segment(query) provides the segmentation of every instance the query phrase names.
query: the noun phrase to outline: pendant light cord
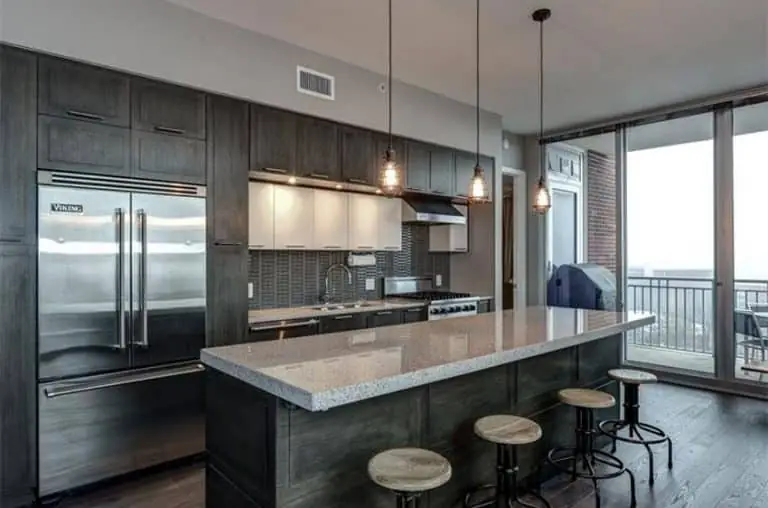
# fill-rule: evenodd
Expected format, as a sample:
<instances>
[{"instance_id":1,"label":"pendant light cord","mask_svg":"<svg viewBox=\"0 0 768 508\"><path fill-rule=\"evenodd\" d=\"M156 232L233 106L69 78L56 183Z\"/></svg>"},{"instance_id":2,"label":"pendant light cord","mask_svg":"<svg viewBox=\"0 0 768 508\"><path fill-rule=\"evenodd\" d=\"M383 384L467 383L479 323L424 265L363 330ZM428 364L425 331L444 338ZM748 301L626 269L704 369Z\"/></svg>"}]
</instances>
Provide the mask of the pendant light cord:
<instances>
[{"instance_id":1,"label":"pendant light cord","mask_svg":"<svg viewBox=\"0 0 768 508\"><path fill-rule=\"evenodd\" d=\"M480 64L479 60L480 56L480 13L479 15L480 0L476 0L476 165L480 166Z\"/></svg>"},{"instance_id":2,"label":"pendant light cord","mask_svg":"<svg viewBox=\"0 0 768 508\"><path fill-rule=\"evenodd\" d=\"M392 0L389 0L388 5L388 83L387 87L388 93L388 129L389 135L388 148L388 152L391 152L393 147L392 122L392 22L393 18L392 13Z\"/></svg>"},{"instance_id":3,"label":"pendant light cord","mask_svg":"<svg viewBox=\"0 0 768 508\"><path fill-rule=\"evenodd\" d=\"M540 45L539 88L539 107L540 119L539 140L539 144L542 145L544 122L544 48L543 27L544 21L543 19L539 21L540 27L539 33ZM544 160L540 165L540 178L544 179Z\"/></svg>"}]
</instances>

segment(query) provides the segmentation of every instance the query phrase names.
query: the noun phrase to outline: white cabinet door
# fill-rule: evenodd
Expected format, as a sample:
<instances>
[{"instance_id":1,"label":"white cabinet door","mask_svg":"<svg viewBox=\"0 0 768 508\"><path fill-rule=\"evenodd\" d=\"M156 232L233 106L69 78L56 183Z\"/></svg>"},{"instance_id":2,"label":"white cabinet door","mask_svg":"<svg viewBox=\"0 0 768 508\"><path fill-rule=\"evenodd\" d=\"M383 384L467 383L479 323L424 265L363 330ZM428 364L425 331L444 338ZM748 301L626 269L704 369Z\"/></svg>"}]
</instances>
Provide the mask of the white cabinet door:
<instances>
[{"instance_id":1,"label":"white cabinet door","mask_svg":"<svg viewBox=\"0 0 768 508\"><path fill-rule=\"evenodd\" d=\"M429 252L468 252L468 225L435 225L429 227ZM467 207L463 206L455 206L466 218L467 214Z\"/></svg>"},{"instance_id":2,"label":"white cabinet door","mask_svg":"<svg viewBox=\"0 0 768 508\"><path fill-rule=\"evenodd\" d=\"M249 182L249 237L248 241L250 249L274 249L274 192L275 186L269 183L255 182Z\"/></svg>"},{"instance_id":3,"label":"white cabinet door","mask_svg":"<svg viewBox=\"0 0 768 508\"><path fill-rule=\"evenodd\" d=\"M349 250L349 195L345 193L322 190L314 190L314 235L313 248L320 250Z\"/></svg>"},{"instance_id":4,"label":"white cabinet door","mask_svg":"<svg viewBox=\"0 0 768 508\"><path fill-rule=\"evenodd\" d=\"M311 249L314 241L314 189L289 186L276 185L274 195L275 233L275 249L292 249L296 250Z\"/></svg>"},{"instance_id":5,"label":"white cabinet door","mask_svg":"<svg viewBox=\"0 0 768 508\"><path fill-rule=\"evenodd\" d=\"M402 201L398 198L379 198L379 226L377 250L396 251L402 250Z\"/></svg>"},{"instance_id":6,"label":"white cabinet door","mask_svg":"<svg viewBox=\"0 0 768 508\"><path fill-rule=\"evenodd\" d=\"M349 249L359 251L375 251L379 242L378 234L379 224L379 202L381 198L376 196L359 194L349 194Z\"/></svg>"}]
</instances>

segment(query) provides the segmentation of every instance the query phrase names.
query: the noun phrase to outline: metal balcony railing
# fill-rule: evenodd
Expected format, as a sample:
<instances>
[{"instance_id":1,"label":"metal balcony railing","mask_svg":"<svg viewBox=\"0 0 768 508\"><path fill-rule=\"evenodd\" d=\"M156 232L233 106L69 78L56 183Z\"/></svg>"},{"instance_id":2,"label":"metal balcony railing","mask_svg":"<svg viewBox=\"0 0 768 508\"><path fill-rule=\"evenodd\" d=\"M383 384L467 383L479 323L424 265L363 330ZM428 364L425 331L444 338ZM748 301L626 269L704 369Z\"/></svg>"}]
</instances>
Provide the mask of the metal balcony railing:
<instances>
[{"instance_id":1,"label":"metal balcony railing","mask_svg":"<svg viewBox=\"0 0 768 508\"><path fill-rule=\"evenodd\" d=\"M714 316L713 297L714 279L671 277L628 277L626 309L653 312L657 317L656 323L627 333L627 342L631 344L698 353L712 354L714 343ZM737 280L735 284L735 307L745 309L755 304L768 304L768 280Z\"/></svg>"}]
</instances>

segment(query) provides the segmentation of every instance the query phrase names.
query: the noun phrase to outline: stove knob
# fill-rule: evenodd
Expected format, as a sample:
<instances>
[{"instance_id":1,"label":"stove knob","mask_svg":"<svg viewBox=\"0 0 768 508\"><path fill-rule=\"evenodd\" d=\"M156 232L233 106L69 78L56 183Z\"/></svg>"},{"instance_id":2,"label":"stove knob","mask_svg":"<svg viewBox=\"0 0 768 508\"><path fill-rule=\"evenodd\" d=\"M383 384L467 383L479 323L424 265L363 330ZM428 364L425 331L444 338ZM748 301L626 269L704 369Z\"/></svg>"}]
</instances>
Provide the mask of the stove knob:
<instances>
[{"instance_id":1,"label":"stove knob","mask_svg":"<svg viewBox=\"0 0 768 508\"><path fill-rule=\"evenodd\" d=\"M435 308L431 308L433 309L430 309L430 313L433 314L437 314L439 313L439 309Z\"/></svg>"},{"instance_id":2,"label":"stove knob","mask_svg":"<svg viewBox=\"0 0 768 508\"><path fill-rule=\"evenodd\" d=\"M464 311L470 311L472 310L472 306L470 305L466 305L461 309Z\"/></svg>"},{"instance_id":3,"label":"stove knob","mask_svg":"<svg viewBox=\"0 0 768 508\"><path fill-rule=\"evenodd\" d=\"M443 314L447 313L448 311L447 307L441 307L439 310L440 313Z\"/></svg>"}]
</instances>

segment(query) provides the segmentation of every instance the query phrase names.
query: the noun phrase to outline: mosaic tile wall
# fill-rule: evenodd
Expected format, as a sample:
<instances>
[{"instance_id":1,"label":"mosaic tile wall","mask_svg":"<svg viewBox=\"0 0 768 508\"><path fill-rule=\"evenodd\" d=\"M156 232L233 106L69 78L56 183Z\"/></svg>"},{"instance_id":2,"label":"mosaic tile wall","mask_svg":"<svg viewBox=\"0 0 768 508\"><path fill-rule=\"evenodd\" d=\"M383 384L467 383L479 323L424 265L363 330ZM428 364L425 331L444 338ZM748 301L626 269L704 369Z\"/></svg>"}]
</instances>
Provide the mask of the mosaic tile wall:
<instances>
[{"instance_id":1,"label":"mosaic tile wall","mask_svg":"<svg viewBox=\"0 0 768 508\"><path fill-rule=\"evenodd\" d=\"M345 263L349 252L291 251L250 251L249 282L253 283L253 296L248 303L251 309L290 307L316 304L321 300L324 289L325 271L334 263ZM450 288L450 253L428 253L429 233L428 226L419 224L404 224L402 234L403 249L398 252L376 252L376 266L352 268L352 285L348 284L346 271L335 269L330 279L331 297L334 301L349 301L378 298L381 294L380 279L387 276L408 276L412 275L431 276L438 274L442 276L442 289ZM376 278L376 291L365 291L366 278Z\"/></svg>"}]
</instances>

